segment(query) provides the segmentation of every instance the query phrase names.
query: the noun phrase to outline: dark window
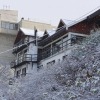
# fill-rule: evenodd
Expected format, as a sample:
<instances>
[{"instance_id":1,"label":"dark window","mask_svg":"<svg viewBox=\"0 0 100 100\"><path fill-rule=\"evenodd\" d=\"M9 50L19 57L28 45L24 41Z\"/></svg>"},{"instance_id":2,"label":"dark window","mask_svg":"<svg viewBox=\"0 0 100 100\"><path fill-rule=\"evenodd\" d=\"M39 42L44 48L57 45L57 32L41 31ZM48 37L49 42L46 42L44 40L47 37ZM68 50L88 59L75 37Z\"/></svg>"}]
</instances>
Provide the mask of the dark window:
<instances>
[{"instance_id":1,"label":"dark window","mask_svg":"<svg viewBox=\"0 0 100 100\"><path fill-rule=\"evenodd\" d=\"M18 70L16 74L16 77L20 77L21 71L22 70Z\"/></svg>"},{"instance_id":2,"label":"dark window","mask_svg":"<svg viewBox=\"0 0 100 100\"><path fill-rule=\"evenodd\" d=\"M22 71L22 75L25 76L26 76L26 68L23 68Z\"/></svg>"},{"instance_id":3,"label":"dark window","mask_svg":"<svg viewBox=\"0 0 100 100\"><path fill-rule=\"evenodd\" d=\"M10 23L10 25L9 29L12 29L13 31L14 24L12 23Z\"/></svg>"},{"instance_id":4,"label":"dark window","mask_svg":"<svg viewBox=\"0 0 100 100\"><path fill-rule=\"evenodd\" d=\"M18 24L14 23L4 22L6 21L1 21L1 28L13 30L17 30L18 28Z\"/></svg>"}]
</instances>

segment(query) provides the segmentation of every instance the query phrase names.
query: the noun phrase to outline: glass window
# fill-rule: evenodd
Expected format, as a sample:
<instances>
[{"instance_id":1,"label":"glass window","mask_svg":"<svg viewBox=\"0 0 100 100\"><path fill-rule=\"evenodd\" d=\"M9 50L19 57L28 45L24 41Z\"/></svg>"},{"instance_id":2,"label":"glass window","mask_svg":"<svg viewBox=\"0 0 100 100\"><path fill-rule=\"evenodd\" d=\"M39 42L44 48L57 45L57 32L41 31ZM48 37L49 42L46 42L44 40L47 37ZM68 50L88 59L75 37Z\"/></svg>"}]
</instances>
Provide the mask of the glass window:
<instances>
[{"instance_id":1,"label":"glass window","mask_svg":"<svg viewBox=\"0 0 100 100\"><path fill-rule=\"evenodd\" d=\"M6 22L6 27L4 28L9 29L9 24L10 23Z\"/></svg>"},{"instance_id":2,"label":"glass window","mask_svg":"<svg viewBox=\"0 0 100 100\"><path fill-rule=\"evenodd\" d=\"M13 23L10 23L10 27L8 28L13 29L14 26Z\"/></svg>"},{"instance_id":3,"label":"glass window","mask_svg":"<svg viewBox=\"0 0 100 100\"><path fill-rule=\"evenodd\" d=\"M18 24L14 24L14 28L13 29L17 30L18 28Z\"/></svg>"},{"instance_id":4,"label":"glass window","mask_svg":"<svg viewBox=\"0 0 100 100\"><path fill-rule=\"evenodd\" d=\"M18 24L14 23L12 23L1 21L1 28L7 29L16 30L18 29Z\"/></svg>"},{"instance_id":5,"label":"glass window","mask_svg":"<svg viewBox=\"0 0 100 100\"><path fill-rule=\"evenodd\" d=\"M1 28L5 28L6 24L5 22L1 22Z\"/></svg>"},{"instance_id":6,"label":"glass window","mask_svg":"<svg viewBox=\"0 0 100 100\"><path fill-rule=\"evenodd\" d=\"M63 49L67 47L68 43L68 36L67 36L63 38Z\"/></svg>"}]
</instances>

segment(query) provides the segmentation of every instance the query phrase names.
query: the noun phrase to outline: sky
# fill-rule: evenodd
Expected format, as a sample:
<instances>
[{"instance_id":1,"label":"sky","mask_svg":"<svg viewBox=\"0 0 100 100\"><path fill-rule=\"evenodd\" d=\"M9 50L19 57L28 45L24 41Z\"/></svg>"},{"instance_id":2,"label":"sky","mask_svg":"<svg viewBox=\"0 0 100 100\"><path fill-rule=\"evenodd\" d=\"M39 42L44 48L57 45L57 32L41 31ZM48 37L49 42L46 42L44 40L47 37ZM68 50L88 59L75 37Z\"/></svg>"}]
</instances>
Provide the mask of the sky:
<instances>
[{"instance_id":1,"label":"sky","mask_svg":"<svg viewBox=\"0 0 100 100\"><path fill-rule=\"evenodd\" d=\"M100 6L100 0L0 0L0 9L5 9L18 10L19 14L19 19L23 17L25 18L23 19L27 19L29 18L31 20L37 21L51 23L49 24L57 25L59 23L60 19L74 20L80 17L94 9ZM7 9L6 7L7 5Z\"/></svg>"}]
</instances>

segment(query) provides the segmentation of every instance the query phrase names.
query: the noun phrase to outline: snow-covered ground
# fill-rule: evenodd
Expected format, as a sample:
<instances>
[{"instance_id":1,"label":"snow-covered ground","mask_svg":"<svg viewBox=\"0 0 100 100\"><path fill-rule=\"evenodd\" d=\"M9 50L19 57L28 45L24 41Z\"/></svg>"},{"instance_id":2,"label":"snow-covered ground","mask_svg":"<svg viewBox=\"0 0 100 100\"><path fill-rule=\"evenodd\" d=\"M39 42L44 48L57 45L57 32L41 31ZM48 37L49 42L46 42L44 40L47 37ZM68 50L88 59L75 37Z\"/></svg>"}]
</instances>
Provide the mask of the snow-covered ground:
<instances>
[{"instance_id":1,"label":"snow-covered ground","mask_svg":"<svg viewBox=\"0 0 100 100\"><path fill-rule=\"evenodd\" d=\"M80 46L78 46L74 49L72 54L67 57L66 60L63 61L49 68L45 69L41 69L36 73L30 74L32 75L27 75L27 77L19 78L21 79L15 79L14 77L13 84L11 85L9 85L9 79L12 75L11 71L9 66L5 67L0 66L0 100L81 100L100 100L100 31L98 31L92 34L83 41Z\"/></svg>"}]
</instances>

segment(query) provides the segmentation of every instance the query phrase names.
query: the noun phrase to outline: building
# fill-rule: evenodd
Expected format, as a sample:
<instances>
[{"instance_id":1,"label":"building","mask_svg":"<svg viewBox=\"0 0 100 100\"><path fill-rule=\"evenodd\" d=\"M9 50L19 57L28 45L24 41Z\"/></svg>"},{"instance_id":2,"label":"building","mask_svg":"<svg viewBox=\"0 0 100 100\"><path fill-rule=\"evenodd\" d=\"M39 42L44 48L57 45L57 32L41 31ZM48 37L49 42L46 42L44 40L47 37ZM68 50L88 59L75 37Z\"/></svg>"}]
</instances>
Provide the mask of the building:
<instances>
[{"instance_id":1,"label":"building","mask_svg":"<svg viewBox=\"0 0 100 100\"><path fill-rule=\"evenodd\" d=\"M54 28L55 27L50 24L43 23L37 22L26 20L25 20L22 18L19 22L18 19L18 11L14 10L1 9L0 12L0 44L1 42L0 47L0 53L1 53L9 49L12 49L13 47L14 42L16 38L18 32L20 28L34 29L35 27L39 30L41 30L41 31L46 29L50 30ZM15 57L12 53L12 51L9 51L9 54L8 52L6 53L0 54L0 62L4 63L7 62L5 63L10 63Z\"/></svg>"},{"instance_id":2,"label":"building","mask_svg":"<svg viewBox=\"0 0 100 100\"><path fill-rule=\"evenodd\" d=\"M27 28L28 29L34 30L34 26L37 30L41 31L50 30L54 28L56 28L56 27L51 25L51 24L40 22L32 21L28 19L29 20L25 20L24 18L22 18L19 23L19 27Z\"/></svg>"},{"instance_id":3,"label":"building","mask_svg":"<svg viewBox=\"0 0 100 100\"><path fill-rule=\"evenodd\" d=\"M17 33L18 31L18 11L14 10L0 10L0 53L12 48L13 46L14 41ZM10 53L6 53L0 54L0 62L8 63L9 62L14 59L14 56L12 55L12 51L8 52Z\"/></svg>"},{"instance_id":4,"label":"building","mask_svg":"<svg viewBox=\"0 0 100 100\"><path fill-rule=\"evenodd\" d=\"M44 67L49 67L57 63L59 63L63 60L66 59L67 55L72 52L73 48L77 45L79 45L82 40L86 37L91 34L91 31L94 31L100 28L100 9L97 10L91 13L83 18L79 19L75 21L69 21L61 19L57 28L54 32L49 32L46 30L45 30L43 35L41 38L38 34L38 32L35 28L32 34L31 33L31 32L27 30L28 31L24 31L21 27L20 29L17 36L15 41L15 45L20 42L24 39L24 41L28 40L28 41L23 43L23 46L18 47L17 50L14 51L14 53L16 56L16 58L12 66L15 70L15 76L19 77L20 76L24 74L25 75L29 73L35 73L33 72L38 70L37 69ZM25 52L21 54L20 54L21 51ZM31 38L33 42L30 42ZM32 54L28 56L27 54ZM25 38L28 37L28 39ZM26 42L27 44L27 45L25 44ZM25 49L28 48L27 50ZM26 33L28 32L28 34ZM20 62L19 60L20 58ZM21 35L22 34L24 35ZM31 34L31 37L30 35ZM24 50L26 51L23 51ZM20 56L21 55L21 58ZM25 60L22 60L23 59ZM19 62L21 63L18 63Z\"/></svg>"}]
</instances>

